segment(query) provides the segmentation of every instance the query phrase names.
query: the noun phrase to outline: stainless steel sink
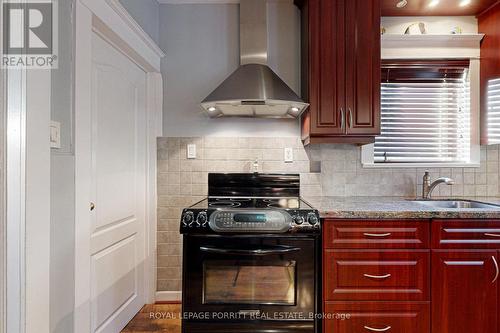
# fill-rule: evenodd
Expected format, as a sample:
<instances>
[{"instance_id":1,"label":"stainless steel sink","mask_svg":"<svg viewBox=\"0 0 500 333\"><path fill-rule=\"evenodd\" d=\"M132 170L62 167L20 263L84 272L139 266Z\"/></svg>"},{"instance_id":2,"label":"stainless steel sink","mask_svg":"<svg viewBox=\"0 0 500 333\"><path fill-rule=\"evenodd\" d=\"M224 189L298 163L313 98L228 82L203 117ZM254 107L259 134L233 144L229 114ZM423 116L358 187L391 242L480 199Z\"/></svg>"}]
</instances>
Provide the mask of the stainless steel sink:
<instances>
[{"instance_id":1,"label":"stainless steel sink","mask_svg":"<svg viewBox=\"0 0 500 333\"><path fill-rule=\"evenodd\" d=\"M415 200L414 202L424 205L436 208L451 209L496 209L496 210L500 209L500 206L497 205L484 203L475 201L461 200Z\"/></svg>"}]
</instances>

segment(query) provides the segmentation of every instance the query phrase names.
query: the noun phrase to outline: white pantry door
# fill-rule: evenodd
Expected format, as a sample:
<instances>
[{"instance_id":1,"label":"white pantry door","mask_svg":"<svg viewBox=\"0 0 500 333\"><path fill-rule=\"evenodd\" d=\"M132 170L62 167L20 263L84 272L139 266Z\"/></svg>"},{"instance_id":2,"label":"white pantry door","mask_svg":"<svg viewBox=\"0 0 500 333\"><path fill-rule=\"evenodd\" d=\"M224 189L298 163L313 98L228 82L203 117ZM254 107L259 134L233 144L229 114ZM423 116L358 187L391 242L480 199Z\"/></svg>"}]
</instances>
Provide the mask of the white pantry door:
<instances>
[{"instance_id":1,"label":"white pantry door","mask_svg":"<svg viewBox=\"0 0 500 333\"><path fill-rule=\"evenodd\" d=\"M95 33L92 33L91 100L90 156L91 166L89 196L90 242L89 256L90 264L90 303L91 332L119 332L145 303L144 288L144 280L146 199L147 136L146 125L146 73L125 55Z\"/></svg>"}]
</instances>

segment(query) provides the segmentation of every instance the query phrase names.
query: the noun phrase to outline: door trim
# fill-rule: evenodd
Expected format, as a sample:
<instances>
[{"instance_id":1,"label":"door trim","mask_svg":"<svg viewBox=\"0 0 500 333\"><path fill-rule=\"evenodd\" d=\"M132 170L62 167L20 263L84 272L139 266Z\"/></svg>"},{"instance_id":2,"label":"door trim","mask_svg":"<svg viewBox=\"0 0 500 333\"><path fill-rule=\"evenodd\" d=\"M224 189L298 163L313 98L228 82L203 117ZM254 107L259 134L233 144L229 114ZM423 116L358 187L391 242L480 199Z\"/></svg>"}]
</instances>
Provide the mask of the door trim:
<instances>
[{"instance_id":1,"label":"door trim","mask_svg":"<svg viewBox=\"0 0 500 333\"><path fill-rule=\"evenodd\" d=\"M6 315L5 311L6 307L6 295L7 291L6 286L7 275L6 268L6 218L5 214L6 200L6 191L5 187L6 177L6 142L7 138L6 133L6 119L5 115L6 111L6 103L7 89L6 84L7 80L6 71L0 67L0 333L6 333ZM0 43L0 53L3 54L2 49L2 43ZM0 16L2 14L0 8Z\"/></svg>"},{"instance_id":2,"label":"door trim","mask_svg":"<svg viewBox=\"0 0 500 333\"><path fill-rule=\"evenodd\" d=\"M88 257L90 250L90 222L88 214L90 200L87 180L90 179L90 170L85 166L89 165L90 157L86 152L90 146L90 135L85 129L90 128L91 90L91 44L92 34L96 33L120 51L146 72L147 145L146 204L146 219L144 229L145 251L144 276L144 293L146 302L151 303L155 302L156 282L156 204L157 200L156 187L156 138L162 135L162 105L163 91L160 64L163 53L129 15L118 0L78 0L76 4L75 101L75 286L74 333L90 332L91 319L90 296L90 261Z\"/></svg>"},{"instance_id":3,"label":"door trim","mask_svg":"<svg viewBox=\"0 0 500 333\"><path fill-rule=\"evenodd\" d=\"M7 152L5 165L8 175L5 179L6 196L5 217L7 259L5 264L6 278L6 322L5 332L14 332L49 331L50 261L50 152L49 133L51 102L51 70L7 69L5 83L7 88L5 120L7 137L5 144Z\"/></svg>"}]
</instances>

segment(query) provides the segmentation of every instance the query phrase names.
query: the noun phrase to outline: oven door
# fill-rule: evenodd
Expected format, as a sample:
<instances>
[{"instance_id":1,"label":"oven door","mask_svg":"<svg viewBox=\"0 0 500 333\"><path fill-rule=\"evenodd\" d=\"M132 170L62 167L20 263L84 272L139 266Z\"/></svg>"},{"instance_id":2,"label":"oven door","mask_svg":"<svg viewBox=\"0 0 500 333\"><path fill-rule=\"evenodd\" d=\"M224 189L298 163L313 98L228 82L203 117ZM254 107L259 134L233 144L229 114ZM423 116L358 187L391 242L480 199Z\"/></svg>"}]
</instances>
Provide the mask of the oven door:
<instances>
[{"instance_id":1,"label":"oven door","mask_svg":"<svg viewBox=\"0 0 500 333\"><path fill-rule=\"evenodd\" d=\"M203 319L208 320L237 320L311 321L315 310L315 271L316 263L315 238L299 237L254 236L252 237L236 236L223 237L219 236L185 236L184 243L183 292L183 309L186 319L194 319L195 314L208 313Z\"/></svg>"}]
</instances>

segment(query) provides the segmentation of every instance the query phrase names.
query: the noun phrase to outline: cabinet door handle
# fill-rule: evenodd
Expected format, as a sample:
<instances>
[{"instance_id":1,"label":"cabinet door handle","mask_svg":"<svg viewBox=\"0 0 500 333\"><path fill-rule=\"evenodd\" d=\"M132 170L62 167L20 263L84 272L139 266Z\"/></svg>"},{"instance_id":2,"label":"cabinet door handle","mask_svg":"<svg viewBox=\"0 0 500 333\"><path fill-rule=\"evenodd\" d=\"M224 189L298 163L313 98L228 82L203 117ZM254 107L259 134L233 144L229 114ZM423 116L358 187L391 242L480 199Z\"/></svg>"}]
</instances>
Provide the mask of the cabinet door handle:
<instances>
[{"instance_id":1,"label":"cabinet door handle","mask_svg":"<svg viewBox=\"0 0 500 333\"><path fill-rule=\"evenodd\" d=\"M484 233L485 236L493 237L497 237L500 238L500 234L488 233Z\"/></svg>"},{"instance_id":2,"label":"cabinet door handle","mask_svg":"<svg viewBox=\"0 0 500 333\"><path fill-rule=\"evenodd\" d=\"M353 116L352 109L350 108L348 108L349 118L349 128L352 128L353 126Z\"/></svg>"},{"instance_id":3,"label":"cabinet door handle","mask_svg":"<svg viewBox=\"0 0 500 333\"><path fill-rule=\"evenodd\" d=\"M391 233L363 233L364 236L371 237L386 237L391 236Z\"/></svg>"},{"instance_id":4,"label":"cabinet door handle","mask_svg":"<svg viewBox=\"0 0 500 333\"><path fill-rule=\"evenodd\" d=\"M388 326L384 328L375 328L367 326L364 326L365 329L373 332L386 332L390 330L391 328L391 326Z\"/></svg>"},{"instance_id":5,"label":"cabinet door handle","mask_svg":"<svg viewBox=\"0 0 500 333\"><path fill-rule=\"evenodd\" d=\"M490 257L492 258L496 271L494 279L493 278L492 283L495 283L497 280L499 276L500 272L498 263L495 257L495 256Z\"/></svg>"},{"instance_id":6,"label":"cabinet door handle","mask_svg":"<svg viewBox=\"0 0 500 333\"><path fill-rule=\"evenodd\" d=\"M344 131L345 127L345 115L344 110L341 106L340 110L341 124L341 130Z\"/></svg>"},{"instance_id":7,"label":"cabinet door handle","mask_svg":"<svg viewBox=\"0 0 500 333\"><path fill-rule=\"evenodd\" d=\"M368 278L379 279L386 279L392 276L390 275L392 274L380 275L375 275L363 274L364 276Z\"/></svg>"}]
</instances>

